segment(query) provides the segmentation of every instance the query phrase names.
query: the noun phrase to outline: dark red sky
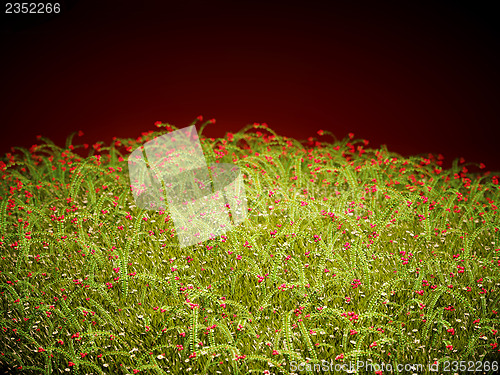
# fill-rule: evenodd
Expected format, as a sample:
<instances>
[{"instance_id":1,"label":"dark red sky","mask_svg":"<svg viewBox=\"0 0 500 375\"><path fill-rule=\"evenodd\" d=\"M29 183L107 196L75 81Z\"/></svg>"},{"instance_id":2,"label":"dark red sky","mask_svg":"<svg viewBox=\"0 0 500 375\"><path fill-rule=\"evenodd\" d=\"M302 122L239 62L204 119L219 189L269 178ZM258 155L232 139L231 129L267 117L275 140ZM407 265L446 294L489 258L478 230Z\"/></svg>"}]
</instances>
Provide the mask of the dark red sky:
<instances>
[{"instance_id":1,"label":"dark red sky","mask_svg":"<svg viewBox=\"0 0 500 375\"><path fill-rule=\"evenodd\" d=\"M236 131L250 123L265 122L281 134L304 139L321 129L332 130L340 139L350 131L376 145L387 144L389 149L407 155L431 152L444 154L447 160L462 156L468 161L484 162L489 169L500 170L498 139L500 132L500 28L496 9L471 2L467 5L454 1L427 2L426 6L418 2L304 1L130 1L66 0L60 14L53 17L2 14L0 84L2 135L0 153L4 154L12 146L31 147L39 133L61 144L71 131L84 130L83 142L110 141L112 136L137 137L158 119L184 128L198 115L218 120L216 125L206 129L206 135L221 136L227 131Z\"/></svg>"}]
</instances>

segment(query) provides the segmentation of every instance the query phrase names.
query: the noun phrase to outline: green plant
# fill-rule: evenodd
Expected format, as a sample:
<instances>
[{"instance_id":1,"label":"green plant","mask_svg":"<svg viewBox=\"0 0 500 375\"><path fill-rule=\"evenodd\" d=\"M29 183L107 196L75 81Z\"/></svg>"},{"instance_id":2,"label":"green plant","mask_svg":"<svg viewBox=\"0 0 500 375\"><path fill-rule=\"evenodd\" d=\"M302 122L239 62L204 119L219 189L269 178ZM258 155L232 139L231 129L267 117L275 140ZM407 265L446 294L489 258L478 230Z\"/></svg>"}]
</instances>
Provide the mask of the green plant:
<instances>
[{"instance_id":1,"label":"green plant","mask_svg":"<svg viewBox=\"0 0 500 375\"><path fill-rule=\"evenodd\" d=\"M63 149L47 140L29 150L19 149L1 161L0 203L1 257L0 264L1 310L0 363L14 370L49 374L67 369L73 373L181 373L204 374L291 373L290 362L307 363L362 361L429 364L450 359L491 361L498 357L499 295L499 187L497 177L468 171L466 165L458 160L450 170L443 170L435 156L406 158L383 149L368 149L366 141L350 137L332 143L311 138L307 143L280 136L265 125L255 124L219 139L200 137L210 161L236 163L244 174L249 211L247 221L221 237L190 247L179 249L169 212L141 211L135 205L129 189L126 156L133 148L176 127L158 122L159 130L146 133L137 139L115 139L108 148L96 143L86 157L78 155L83 146L73 145L73 135ZM320 131L321 140L332 134Z\"/></svg>"}]
</instances>

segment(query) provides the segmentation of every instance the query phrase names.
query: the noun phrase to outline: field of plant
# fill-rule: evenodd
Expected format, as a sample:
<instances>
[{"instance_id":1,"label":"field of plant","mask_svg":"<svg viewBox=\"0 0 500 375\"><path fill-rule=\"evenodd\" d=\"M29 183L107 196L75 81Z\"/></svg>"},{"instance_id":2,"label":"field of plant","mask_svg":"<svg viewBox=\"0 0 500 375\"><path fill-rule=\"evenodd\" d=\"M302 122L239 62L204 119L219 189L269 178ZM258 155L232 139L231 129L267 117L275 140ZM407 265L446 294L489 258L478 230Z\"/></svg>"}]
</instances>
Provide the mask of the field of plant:
<instances>
[{"instance_id":1,"label":"field of plant","mask_svg":"<svg viewBox=\"0 0 500 375\"><path fill-rule=\"evenodd\" d=\"M461 361L482 373L493 373L500 354L499 339L500 315L500 225L499 218L500 188L498 180L482 166L456 159L451 169L443 169L441 155L403 157L384 148L368 149L368 142L350 135L341 141L325 130L302 142L275 134L266 124L254 124L220 139L203 137L203 128L213 120L197 125L207 162L236 163L244 175L248 212L245 222L223 235L189 247L180 248L169 212L138 210L130 190L127 157L138 146L177 127L157 122L157 128L134 139L115 139L110 146L99 142L92 146L77 144L78 134L70 137L63 148L40 136L39 144L7 154L0 163L0 304L0 363L9 373L74 374L262 374L318 373L313 366L328 362L331 367L356 362L386 364L385 368L358 369L357 373L395 373L396 364L444 364L448 361ZM293 364L303 364L299 372Z\"/></svg>"}]
</instances>

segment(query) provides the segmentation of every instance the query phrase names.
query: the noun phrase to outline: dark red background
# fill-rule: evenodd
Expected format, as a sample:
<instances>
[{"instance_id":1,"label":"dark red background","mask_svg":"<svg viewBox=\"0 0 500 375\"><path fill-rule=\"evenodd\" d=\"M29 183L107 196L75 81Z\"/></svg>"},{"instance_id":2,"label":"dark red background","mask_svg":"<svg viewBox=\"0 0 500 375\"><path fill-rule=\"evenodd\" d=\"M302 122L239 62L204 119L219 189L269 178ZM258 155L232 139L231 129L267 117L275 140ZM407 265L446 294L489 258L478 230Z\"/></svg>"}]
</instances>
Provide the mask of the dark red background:
<instances>
[{"instance_id":1,"label":"dark red background","mask_svg":"<svg viewBox=\"0 0 500 375\"><path fill-rule=\"evenodd\" d=\"M462 156L468 161L484 162L489 169L499 170L498 141L500 124L499 95L500 38L497 9L481 4L453 2L380 2L338 1L324 2L302 1L127 1L63 0L63 11L55 16L2 14L1 50L1 154L8 152L11 146L31 147L39 133L62 144L71 131L84 130L81 142L110 141L112 136L136 138L143 131L153 129L154 121L161 120L184 128L198 115L218 120L204 132L210 136L221 136L227 131L236 131L252 122L265 122L279 133L301 139L316 135L318 129L329 129L342 139L348 132L369 140L374 147L386 143L389 149L407 155L431 152L444 154L447 161Z\"/></svg>"}]
</instances>

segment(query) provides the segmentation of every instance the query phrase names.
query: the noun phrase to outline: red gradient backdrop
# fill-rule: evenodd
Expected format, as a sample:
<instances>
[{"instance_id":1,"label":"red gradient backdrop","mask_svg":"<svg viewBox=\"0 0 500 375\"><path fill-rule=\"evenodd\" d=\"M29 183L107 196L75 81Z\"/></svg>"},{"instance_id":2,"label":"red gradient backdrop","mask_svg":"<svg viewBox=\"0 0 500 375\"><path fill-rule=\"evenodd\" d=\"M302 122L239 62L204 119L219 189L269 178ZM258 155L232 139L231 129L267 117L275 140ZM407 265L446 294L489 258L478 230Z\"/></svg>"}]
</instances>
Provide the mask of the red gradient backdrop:
<instances>
[{"instance_id":1,"label":"red gradient backdrop","mask_svg":"<svg viewBox=\"0 0 500 375\"><path fill-rule=\"evenodd\" d=\"M62 144L71 131L84 130L81 142L110 141L112 136L136 137L160 120L184 127L199 115L218 120L204 132L210 136L222 136L227 131L236 131L252 122L264 122L281 134L302 139L315 135L318 129L328 129L341 138L351 131L358 137L370 140L372 146L387 145L389 149L405 155L433 152L443 154L448 162L462 155L467 161L484 162L489 169L500 170L497 145L500 132L499 91L500 43L496 9L484 5L445 1L426 5L409 2L323 2L263 1L203 2L66 0L60 14L53 16L2 14L1 50L1 154L8 152L11 146L29 147L36 142L36 135L42 134Z\"/></svg>"}]
</instances>

